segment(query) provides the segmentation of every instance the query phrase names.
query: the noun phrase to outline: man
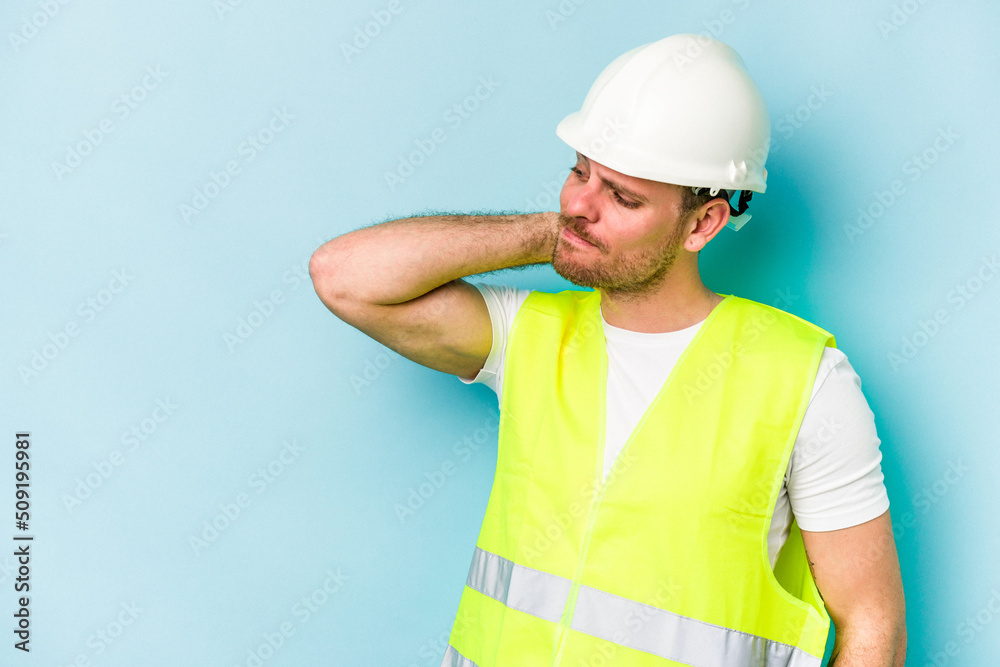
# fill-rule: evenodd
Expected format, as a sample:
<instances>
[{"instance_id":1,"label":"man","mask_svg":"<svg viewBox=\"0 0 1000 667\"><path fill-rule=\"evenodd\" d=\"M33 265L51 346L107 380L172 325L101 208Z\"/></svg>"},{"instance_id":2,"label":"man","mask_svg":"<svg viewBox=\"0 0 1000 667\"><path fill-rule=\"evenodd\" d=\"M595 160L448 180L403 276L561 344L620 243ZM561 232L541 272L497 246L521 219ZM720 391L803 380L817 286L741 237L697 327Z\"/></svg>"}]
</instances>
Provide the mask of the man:
<instances>
[{"instance_id":1,"label":"man","mask_svg":"<svg viewBox=\"0 0 1000 667\"><path fill-rule=\"evenodd\" d=\"M319 297L336 316L417 363L493 387L501 410L497 474L443 665L490 667L549 665L821 665L832 616L837 628L831 663L838 667L902 667L906 652L903 595L873 420L856 375L828 332L778 308L709 290L700 279L697 254L724 226L743 226L751 191L764 192L769 124L761 96L735 50L699 35L676 35L632 50L610 63L591 88L581 110L561 121L556 133L576 150L576 161L560 195L560 213L483 216L440 215L396 220L347 233L318 248L309 267ZM498 269L549 262L562 277L590 289L550 293L469 284L461 278ZM739 189L737 208L728 200Z\"/></svg>"}]
</instances>

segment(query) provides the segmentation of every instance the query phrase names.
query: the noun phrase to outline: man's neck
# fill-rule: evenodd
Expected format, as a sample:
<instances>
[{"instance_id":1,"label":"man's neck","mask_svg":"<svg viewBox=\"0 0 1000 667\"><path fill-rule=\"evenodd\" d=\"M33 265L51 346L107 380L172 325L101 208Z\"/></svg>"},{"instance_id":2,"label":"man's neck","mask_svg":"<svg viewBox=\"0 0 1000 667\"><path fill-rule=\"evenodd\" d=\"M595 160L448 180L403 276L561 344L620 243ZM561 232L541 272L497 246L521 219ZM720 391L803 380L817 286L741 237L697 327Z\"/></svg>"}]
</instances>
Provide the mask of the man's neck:
<instances>
[{"instance_id":1,"label":"man's neck","mask_svg":"<svg viewBox=\"0 0 1000 667\"><path fill-rule=\"evenodd\" d=\"M670 285L663 283L656 290L641 294L608 292L601 289L601 312L606 322L615 327L645 333L661 333L681 330L703 321L725 297L710 291L698 278L697 285Z\"/></svg>"}]
</instances>

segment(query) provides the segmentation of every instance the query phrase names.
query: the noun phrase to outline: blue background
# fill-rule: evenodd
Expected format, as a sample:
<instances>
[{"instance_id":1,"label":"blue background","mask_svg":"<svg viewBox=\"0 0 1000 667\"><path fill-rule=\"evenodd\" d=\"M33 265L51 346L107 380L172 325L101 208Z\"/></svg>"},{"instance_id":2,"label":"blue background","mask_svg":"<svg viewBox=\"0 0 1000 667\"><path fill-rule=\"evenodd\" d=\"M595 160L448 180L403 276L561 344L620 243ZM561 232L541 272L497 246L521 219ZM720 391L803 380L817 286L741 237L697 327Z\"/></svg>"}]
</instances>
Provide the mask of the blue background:
<instances>
[{"instance_id":1,"label":"blue background","mask_svg":"<svg viewBox=\"0 0 1000 667\"><path fill-rule=\"evenodd\" d=\"M774 136L767 193L753 200L754 219L739 232L723 230L701 257L707 286L767 303L792 295L785 308L832 331L859 375L876 417L907 597L910 664L991 665L1000 649L1000 626L987 606L1000 587L996 509L999 281L989 268L1000 250L996 200L999 9L989 2L698 3L662 2L442 2L356 3L284 2L60 3L4 2L0 54L0 287L2 319L0 508L12 527L14 432L32 433L32 652L20 654L6 629L0 664L248 665L262 645L265 665L438 665L459 599L496 464L495 394L405 360L332 316L305 281L308 258L322 241L376 221L430 211L551 210L574 153L553 134L558 120L578 107L599 70L625 50L680 31L713 34L739 50L768 101ZM487 281L555 291L571 287L546 267L488 275ZM445 139L399 183L385 178L439 127ZM456 467L411 516L396 510L450 461ZM11 624L13 557L0 556L0 609ZM465 118L447 112L475 92L482 76L496 86ZM285 627L280 647L268 654L266 637Z\"/></svg>"}]
</instances>

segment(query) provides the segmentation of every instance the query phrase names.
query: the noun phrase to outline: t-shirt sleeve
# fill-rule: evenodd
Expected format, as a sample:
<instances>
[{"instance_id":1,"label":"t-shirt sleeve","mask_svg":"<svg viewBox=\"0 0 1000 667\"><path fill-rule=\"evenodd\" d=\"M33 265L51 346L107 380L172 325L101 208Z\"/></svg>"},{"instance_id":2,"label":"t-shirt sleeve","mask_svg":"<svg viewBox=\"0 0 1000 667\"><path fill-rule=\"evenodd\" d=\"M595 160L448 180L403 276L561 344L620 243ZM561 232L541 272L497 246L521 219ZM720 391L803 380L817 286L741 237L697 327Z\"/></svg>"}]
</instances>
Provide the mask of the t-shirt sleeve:
<instances>
[{"instance_id":1,"label":"t-shirt sleeve","mask_svg":"<svg viewBox=\"0 0 1000 667\"><path fill-rule=\"evenodd\" d=\"M792 454L787 480L789 501L797 522L803 530L822 532L855 526L880 516L890 507L881 469L880 440L877 436L873 414L861 390L861 381L842 351L829 347L825 350L811 400L804 416Z\"/></svg>"},{"instance_id":2,"label":"t-shirt sleeve","mask_svg":"<svg viewBox=\"0 0 1000 667\"><path fill-rule=\"evenodd\" d=\"M499 396L502 385L502 375L508 335L515 316L520 307L531 291L505 285L494 285L475 282L471 283L480 291L486 303L490 316L493 335L491 350L482 368L473 379L459 378L464 384L481 383L491 388Z\"/></svg>"}]
</instances>

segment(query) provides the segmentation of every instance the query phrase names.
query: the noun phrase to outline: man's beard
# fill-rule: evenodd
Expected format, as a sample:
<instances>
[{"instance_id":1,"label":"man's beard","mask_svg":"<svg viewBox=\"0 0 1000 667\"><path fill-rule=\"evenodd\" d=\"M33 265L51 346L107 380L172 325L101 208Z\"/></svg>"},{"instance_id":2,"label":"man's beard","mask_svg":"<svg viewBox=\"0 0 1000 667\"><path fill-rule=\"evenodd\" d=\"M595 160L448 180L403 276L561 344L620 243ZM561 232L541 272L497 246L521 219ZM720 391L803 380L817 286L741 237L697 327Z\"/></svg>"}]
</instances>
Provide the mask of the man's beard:
<instances>
[{"instance_id":1,"label":"man's beard","mask_svg":"<svg viewBox=\"0 0 1000 667\"><path fill-rule=\"evenodd\" d=\"M658 246L635 251L609 259L604 249L600 246L595 250L584 250L574 247L566 247L570 243L562 239L561 230L553 251L552 266L559 275L577 285L599 289L605 292L638 295L653 289L663 281L674 264L682 245L683 225L677 223L673 234ZM560 213L561 228L568 226L575 232L575 220ZM584 253L589 254L587 258L582 257Z\"/></svg>"}]
</instances>

